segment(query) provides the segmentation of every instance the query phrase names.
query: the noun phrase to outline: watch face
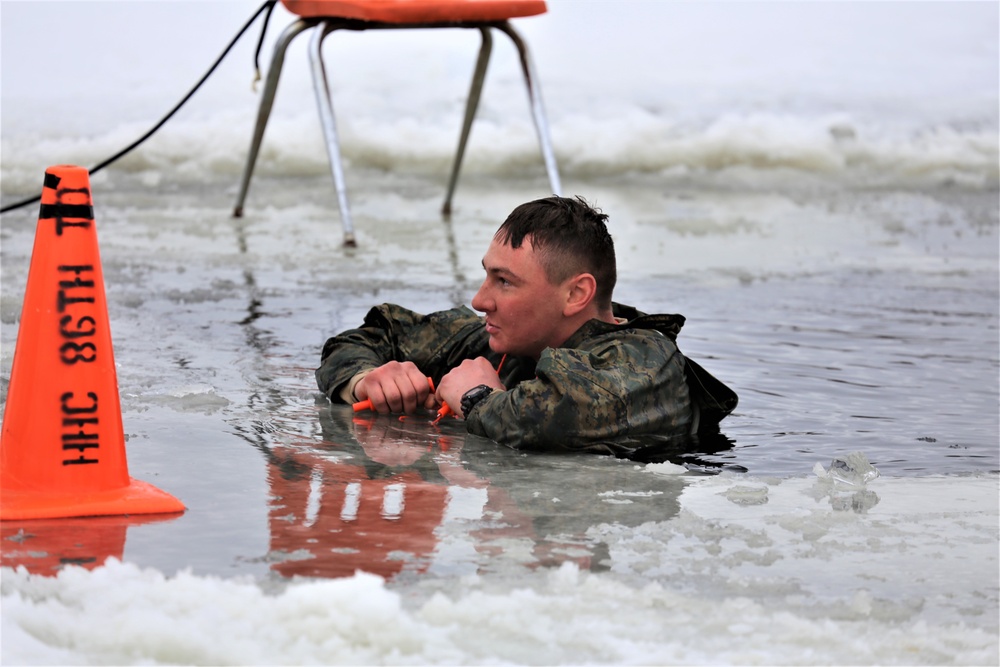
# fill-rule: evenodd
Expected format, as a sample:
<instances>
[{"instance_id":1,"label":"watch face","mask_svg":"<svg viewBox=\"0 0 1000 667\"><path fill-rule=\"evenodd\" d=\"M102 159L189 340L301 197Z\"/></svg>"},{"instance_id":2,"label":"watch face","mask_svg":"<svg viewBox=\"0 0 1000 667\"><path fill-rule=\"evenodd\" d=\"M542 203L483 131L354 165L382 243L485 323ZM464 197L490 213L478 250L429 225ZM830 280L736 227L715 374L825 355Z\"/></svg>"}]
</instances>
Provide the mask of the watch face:
<instances>
[{"instance_id":1,"label":"watch face","mask_svg":"<svg viewBox=\"0 0 1000 667\"><path fill-rule=\"evenodd\" d=\"M467 416L470 410L476 406L480 401L492 392L492 388L486 385L480 385L468 391L464 394L461 400L461 404L463 415Z\"/></svg>"}]
</instances>

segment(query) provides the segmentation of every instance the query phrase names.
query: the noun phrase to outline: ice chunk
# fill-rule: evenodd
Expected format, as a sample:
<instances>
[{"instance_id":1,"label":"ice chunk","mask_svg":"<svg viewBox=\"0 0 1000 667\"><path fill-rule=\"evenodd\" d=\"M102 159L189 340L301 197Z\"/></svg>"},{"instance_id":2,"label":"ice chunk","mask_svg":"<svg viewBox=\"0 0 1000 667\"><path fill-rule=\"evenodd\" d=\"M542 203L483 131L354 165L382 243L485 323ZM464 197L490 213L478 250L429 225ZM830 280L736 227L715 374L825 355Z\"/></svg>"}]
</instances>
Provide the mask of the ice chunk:
<instances>
[{"instance_id":1,"label":"ice chunk","mask_svg":"<svg viewBox=\"0 0 1000 667\"><path fill-rule=\"evenodd\" d=\"M756 486L736 485L725 491L722 495L732 502L738 505L762 505L768 503L768 488L765 486Z\"/></svg>"},{"instance_id":2,"label":"ice chunk","mask_svg":"<svg viewBox=\"0 0 1000 667\"><path fill-rule=\"evenodd\" d=\"M687 472L687 468L683 466L666 461L661 463L650 463L645 466L646 470L658 475L681 475Z\"/></svg>"},{"instance_id":3,"label":"ice chunk","mask_svg":"<svg viewBox=\"0 0 1000 667\"><path fill-rule=\"evenodd\" d=\"M841 457L833 459L828 470L823 470L821 465L817 464L813 469L817 476L853 486L864 486L870 481L879 477L879 471L871 465L867 458L862 452L856 451Z\"/></svg>"},{"instance_id":4,"label":"ice chunk","mask_svg":"<svg viewBox=\"0 0 1000 667\"><path fill-rule=\"evenodd\" d=\"M184 412L210 414L231 404L230 400L218 394L214 386L204 384L194 384L167 389L161 393L149 394L143 398L148 402L166 406L177 411Z\"/></svg>"},{"instance_id":5,"label":"ice chunk","mask_svg":"<svg viewBox=\"0 0 1000 667\"><path fill-rule=\"evenodd\" d=\"M817 498L828 497L834 510L865 513L880 502L879 496L866 488L868 482L879 477L880 473L861 452L853 452L845 456L833 459L829 469L825 470L819 462L815 465L813 471L820 479L815 492Z\"/></svg>"}]
</instances>

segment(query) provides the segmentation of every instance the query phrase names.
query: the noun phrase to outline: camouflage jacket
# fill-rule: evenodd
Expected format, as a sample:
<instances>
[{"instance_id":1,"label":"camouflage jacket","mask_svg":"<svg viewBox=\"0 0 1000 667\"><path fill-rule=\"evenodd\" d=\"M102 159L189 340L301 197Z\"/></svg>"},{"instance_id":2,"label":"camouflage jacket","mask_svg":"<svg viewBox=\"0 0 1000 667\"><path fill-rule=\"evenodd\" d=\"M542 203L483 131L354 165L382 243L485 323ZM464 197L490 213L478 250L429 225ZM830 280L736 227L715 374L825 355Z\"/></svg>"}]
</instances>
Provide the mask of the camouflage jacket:
<instances>
[{"instance_id":1,"label":"camouflage jacket","mask_svg":"<svg viewBox=\"0 0 1000 667\"><path fill-rule=\"evenodd\" d=\"M680 353L674 341L686 318L679 315L646 315L630 307L614 304L614 316L628 320L620 325L590 320L558 348L546 348L538 361L524 357L507 357L499 375L507 391L497 391L479 403L465 423L468 431L518 449L543 450L586 450L598 453L619 453L613 442L649 435L670 435L693 432L701 426L716 424L736 406L736 394ZM465 358L487 357L495 367L502 357L490 349L483 319L466 307L422 315L390 303L371 308L361 327L330 338L324 346L316 376L319 388L334 402L341 402L340 391L356 374L391 361L411 361L436 382Z\"/></svg>"}]
</instances>

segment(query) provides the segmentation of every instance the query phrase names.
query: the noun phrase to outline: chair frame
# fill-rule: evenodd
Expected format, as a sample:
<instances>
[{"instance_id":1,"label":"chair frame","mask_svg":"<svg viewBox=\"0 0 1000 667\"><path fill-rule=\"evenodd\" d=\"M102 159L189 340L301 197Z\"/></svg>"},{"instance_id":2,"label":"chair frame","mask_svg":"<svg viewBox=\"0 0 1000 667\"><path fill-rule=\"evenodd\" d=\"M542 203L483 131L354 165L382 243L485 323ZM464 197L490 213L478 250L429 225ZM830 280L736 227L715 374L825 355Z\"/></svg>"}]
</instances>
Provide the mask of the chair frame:
<instances>
[{"instance_id":1,"label":"chair frame","mask_svg":"<svg viewBox=\"0 0 1000 667\"><path fill-rule=\"evenodd\" d=\"M335 185L344 233L344 245L356 246L352 215L350 209L331 95L322 54L322 42L331 32L342 29L359 31L368 30L442 28L479 29L482 40L466 106L462 129L441 214L446 217L451 215L453 197L472 124L477 110L493 43L491 31L495 29L507 34L518 50L531 110L545 166L553 194L561 195L561 184L546 117L532 61L525 42L507 21L401 24L321 17L317 18L300 18L285 29L276 42L261 99L249 153L245 164L240 187L233 213L234 217L242 217L244 204L266 126L270 116L288 45L303 31L314 28L309 47L310 70L333 180Z\"/></svg>"}]
</instances>

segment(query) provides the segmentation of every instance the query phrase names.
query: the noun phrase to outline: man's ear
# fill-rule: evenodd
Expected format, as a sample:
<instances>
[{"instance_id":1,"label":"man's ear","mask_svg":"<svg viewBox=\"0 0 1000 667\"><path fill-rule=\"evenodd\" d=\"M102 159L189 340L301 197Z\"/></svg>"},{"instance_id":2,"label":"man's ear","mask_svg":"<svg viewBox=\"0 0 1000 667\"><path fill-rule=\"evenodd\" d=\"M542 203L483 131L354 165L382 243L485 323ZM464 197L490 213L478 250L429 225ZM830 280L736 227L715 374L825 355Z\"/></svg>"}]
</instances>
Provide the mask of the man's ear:
<instances>
[{"instance_id":1,"label":"man's ear","mask_svg":"<svg viewBox=\"0 0 1000 667\"><path fill-rule=\"evenodd\" d=\"M596 294L596 280L591 273L581 273L571 278L566 281L566 299L563 312L565 317L573 317L590 306Z\"/></svg>"}]
</instances>

